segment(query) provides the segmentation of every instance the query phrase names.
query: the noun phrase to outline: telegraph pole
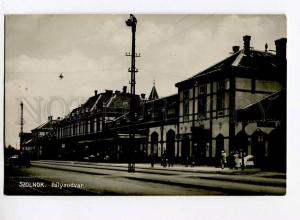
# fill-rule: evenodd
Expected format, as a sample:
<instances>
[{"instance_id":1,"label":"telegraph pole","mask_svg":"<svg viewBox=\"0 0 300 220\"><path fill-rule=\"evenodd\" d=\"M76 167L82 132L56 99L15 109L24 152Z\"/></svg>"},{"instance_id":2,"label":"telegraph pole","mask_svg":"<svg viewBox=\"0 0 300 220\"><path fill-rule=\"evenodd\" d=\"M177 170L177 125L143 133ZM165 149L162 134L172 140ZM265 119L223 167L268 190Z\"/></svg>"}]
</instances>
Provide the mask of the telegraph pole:
<instances>
[{"instance_id":1,"label":"telegraph pole","mask_svg":"<svg viewBox=\"0 0 300 220\"><path fill-rule=\"evenodd\" d=\"M23 127L24 123L23 110L23 102L21 101L20 105L21 109L20 122L20 135L19 133L20 141L20 149L22 152L23 148L22 150L23 146Z\"/></svg>"},{"instance_id":2,"label":"telegraph pole","mask_svg":"<svg viewBox=\"0 0 300 220\"><path fill-rule=\"evenodd\" d=\"M136 85L135 75L138 71L135 66L135 59L136 57L140 57L140 54L136 54L135 49L135 37L137 20L133 14L130 14L130 18L126 21L126 25L130 27L131 27L132 33L132 49L131 53L126 52L125 55L131 57L131 68L127 69L129 70L127 71L131 73L131 78L130 82L132 99L134 99L135 91L135 83ZM129 137L130 143L134 146L129 148L131 152L129 152L128 171L129 172L135 172L135 135L134 131L129 131ZM135 111L135 107L132 108L131 111ZM135 112L131 112L134 114L135 116Z\"/></svg>"},{"instance_id":3,"label":"telegraph pole","mask_svg":"<svg viewBox=\"0 0 300 220\"><path fill-rule=\"evenodd\" d=\"M130 83L131 87L131 94L135 95L135 86L136 82L135 77L135 73L139 72L138 71L135 66L135 59L136 57L140 57L140 54L137 54L135 51L135 37L137 20L133 14L130 14L130 18L127 20L126 21L126 25L130 27L131 27L132 31L132 49L131 53L127 52L125 54L126 56L130 56L131 58L131 68L128 69L128 72L131 72L131 79Z\"/></svg>"}]
</instances>

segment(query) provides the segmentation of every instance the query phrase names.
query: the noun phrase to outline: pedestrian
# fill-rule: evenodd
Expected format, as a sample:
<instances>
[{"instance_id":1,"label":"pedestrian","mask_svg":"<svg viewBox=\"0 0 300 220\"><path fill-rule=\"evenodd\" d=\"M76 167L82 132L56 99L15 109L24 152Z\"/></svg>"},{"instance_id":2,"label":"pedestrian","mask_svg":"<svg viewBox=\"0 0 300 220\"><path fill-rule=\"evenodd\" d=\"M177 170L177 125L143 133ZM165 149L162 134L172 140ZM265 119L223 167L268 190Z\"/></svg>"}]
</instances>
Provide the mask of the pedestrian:
<instances>
[{"instance_id":1,"label":"pedestrian","mask_svg":"<svg viewBox=\"0 0 300 220\"><path fill-rule=\"evenodd\" d=\"M165 150L162 155L161 161L162 159L161 163L163 167L166 167L167 165L167 156Z\"/></svg>"},{"instance_id":2,"label":"pedestrian","mask_svg":"<svg viewBox=\"0 0 300 220\"><path fill-rule=\"evenodd\" d=\"M155 161L155 157L154 153L151 153L150 157L151 163L151 167L154 168Z\"/></svg>"},{"instance_id":3,"label":"pedestrian","mask_svg":"<svg viewBox=\"0 0 300 220\"><path fill-rule=\"evenodd\" d=\"M185 166L188 167L189 161L189 156L186 157Z\"/></svg>"},{"instance_id":4,"label":"pedestrian","mask_svg":"<svg viewBox=\"0 0 300 220\"><path fill-rule=\"evenodd\" d=\"M227 156L225 151L223 149L221 152L221 168L224 169L226 164L226 158Z\"/></svg>"},{"instance_id":5,"label":"pedestrian","mask_svg":"<svg viewBox=\"0 0 300 220\"><path fill-rule=\"evenodd\" d=\"M241 167L239 155L239 152L236 151L234 155L234 157L235 169L239 169Z\"/></svg>"},{"instance_id":6,"label":"pedestrian","mask_svg":"<svg viewBox=\"0 0 300 220\"><path fill-rule=\"evenodd\" d=\"M194 153L191 157L190 164L191 162L191 167L194 167L195 165L195 160Z\"/></svg>"},{"instance_id":7,"label":"pedestrian","mask_svg":"<svg viewBox=\"0 0 300 220\"><path fill-rule=\"evenodd\" d=\"M174 160L173 156L169 156L168 161L168 167L173 167L174 161Z\"/></svg>"},{"instance_id":8,"label":"pedestrian","mask_svg":"<svg viewBox=\"0 0 300 220\"><path fill-rule=\"evenodd\" d=\"M222 156L221 157L222 152L221 151L217 151L216 153L215 162L215 166L217 169L220 165L220 163Z\"/></svg>"},{"instance_id":9,"label":"pedestrian","mask_svg":"<svg viewBox=\"0 0 300 220\"><path fill-rule=\"evenodd\" d=\"M131 152L131 155L130 153L128 160L129 158L128 165L128 173L134 173L135 171L135 158L136 152L135 150Z\"/></svg>"},{"instance_id":10,"label":"pedestrian","mask_svg":"<svg viewBox=\"0 0 300 220\"><path fill-rule=\"evenodd\" d=\"M167 165L167 159L166 154L164 154L162 160L163 167L166 167Z\"/></svg>"},{"instance_id":11,"label":"pedestrian","mask_svg":"<svg viewBox=\"0 0 300 220\"><path fill-rule=\"evenodd\" d=\"M235 165L234 158L234 151L231 151L228 158L228 163L227 161L228 166L230 169L234 169Z\"/></svg>"}]
</instances>

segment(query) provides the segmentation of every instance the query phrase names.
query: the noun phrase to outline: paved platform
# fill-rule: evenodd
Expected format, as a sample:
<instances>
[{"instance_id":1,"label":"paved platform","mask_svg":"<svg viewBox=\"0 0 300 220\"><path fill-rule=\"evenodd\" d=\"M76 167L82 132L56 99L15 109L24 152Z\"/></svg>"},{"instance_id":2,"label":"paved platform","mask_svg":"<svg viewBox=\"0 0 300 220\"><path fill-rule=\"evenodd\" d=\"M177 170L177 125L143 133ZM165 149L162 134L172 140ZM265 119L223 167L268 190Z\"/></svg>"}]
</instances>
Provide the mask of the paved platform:
<instances>
[{"instance_id":1,"label":"paved platform","mask_svg":"<svg viewBox=\"0 0 300 220\"><path fill-rule=\"evenodd\" d=\"M282 172L268 171L262 170L258 168L252 167L245 167L243 171L240 167L240 169L231 169L227 167L223 169L219 167L211 166L194 166L194 167L182 165L183 164L175 164L172 166L163 167L160 163L156 163L152 168L150 163L136 163L134 167L142 169L163 170L177 171L198 172L218 173L231 174L252 174L259 173L267 175L267 174L276 176L280 176L285 177L286 173ZM101 163L97 162L81 161L76 161L56 160L41 160L39 161L52 162L58 162L69 164L77 164L98 165L102 166L121 167L125 168L129 167L127 163Z\"/></svg>"},{"instance_id":2,"label":"paved platform","mask_svg":"<svg viewBox=\"0 0 300 220\"><path fill-rule=\"evenodd\" d=\"M182 165L175 165L172 167L163 167L158 164L152 168L150 164L136 164L135 173L127 173L128 164L122 163L104 163L72 161L41 160L39 161L32 161L32 165L35 167L55 169L58 171L70 171L82 174L106 176L112 176L135 181L141 181L145 183L154 183L180 186L186 189L193 188L215 190L234 195L285 195L286 177L285 173L260 171L259 169L249 168L242 171L240 170L232 170L228 168L223 169L209 166L204 166L186 167Z\"/></svg>"}]
</instances>

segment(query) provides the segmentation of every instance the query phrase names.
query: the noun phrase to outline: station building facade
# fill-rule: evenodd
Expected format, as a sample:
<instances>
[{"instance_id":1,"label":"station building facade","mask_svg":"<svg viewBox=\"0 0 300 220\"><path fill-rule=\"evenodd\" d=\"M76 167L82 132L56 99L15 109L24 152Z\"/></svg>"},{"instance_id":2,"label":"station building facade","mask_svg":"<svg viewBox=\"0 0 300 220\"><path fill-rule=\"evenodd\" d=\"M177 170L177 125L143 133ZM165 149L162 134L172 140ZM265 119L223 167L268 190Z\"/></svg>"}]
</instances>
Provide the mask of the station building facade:
<instances>
[{"instance_id":1,"label":"station building facade","mask_svg":"<svg viewBox=\"0 0 300 220\"><path fill-rule=\"evenodd\" d=\"M159 160L164 154L178 162L184 162L190 158L194 159L197 164L216 164L223 149L229 156L232 151L238 151L246 155L254 155L257 164L275 161L281 168L285 166L286 134L286 38L275 40L276 54L266 51L254 50L251 46L251 36L243 36L244 48L234 47L231 55L218 63L195 75L174 85L178 88L178 93L167 97L159 98L154 84L148 99L143 93L141 96L128 94L125 86L122 92L109 90L98 94L97 92L82 105L74 110L64 118L52 123L54 135L49 136L48 152L45 146L44 157L52 157L70 159L82 159L86 158L100 161L125 162L133 157L138 162L147 162L153 155ZM34 145L34 140L30 143Z\"/></svg>"},{"instance_id":2,"label":"station building facade","mask_svg":"<svg viewBox=\"0 0 300 220\"><path fill-rule=\"evenodd\" d=\"M279 138L285 139L285 119L286 105L285 101L286 81L286 38L275 41L276 47L276 55L267 51L260 51L252 49L250 44L251 40L251 36L243 36L244 48L240 50L238 46L233 47L232 55L211 67L188 79L176 84L179 96L179 112L177 132L179 139L179 151L182 157L194 157L198 164L204 164L214 163L220 159L222 149L229 155L234 151L238 151L245 155L254 155L258 164L272 155L278 155L269 161L275 161L279 154L286 151L285 141L281 141L282 147L275 143L277 142L267 138L273 138L272 132L276 129L281 129L281 134ZM252 111L248 111L251 107L256 106L256 118L251 117ZM285 162L284 153L281 160L276 162L284 167ZM274 114L274 112L281 112L281 115ZM274 105L281 101L282 105ZM269 105L263 105L263 103L269 103Z\"/></svg>"}]
</instances>

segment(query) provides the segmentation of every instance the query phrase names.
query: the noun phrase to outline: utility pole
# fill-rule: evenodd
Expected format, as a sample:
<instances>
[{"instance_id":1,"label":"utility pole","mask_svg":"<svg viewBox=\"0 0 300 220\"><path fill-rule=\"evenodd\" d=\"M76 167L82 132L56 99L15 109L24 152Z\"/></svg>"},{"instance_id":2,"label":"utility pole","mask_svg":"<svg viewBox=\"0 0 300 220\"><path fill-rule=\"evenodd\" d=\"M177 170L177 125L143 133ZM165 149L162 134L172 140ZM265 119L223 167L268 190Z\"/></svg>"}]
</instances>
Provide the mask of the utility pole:
<instances>
[{"instance_id":1,"label":"utility pole","mask_svg":"<svg viewBox=\"0 0 300 220\"><path fill-rule=\"evenodd\" d=\"M127 20L126 21L126 25L130 27L131 27L132 31L132 49L131 53L127 52L125 54L126 56L130 56L131 58L131 68L128 69L128 72L131 72L131 79L130 83L131 87L131 94L135 95L135 86L136 82L135 77L135 73L138 72L138 69L136 69L135 64L135 59L136 57L140 57L140 54L137 54L135 51L135 37L137 20L133 14L130 14L130 18Z\"/></svg>"},{"instance_id":2,"label":"utility pole","mask_svg":"<svg viewBox=\"0 0 300 220\"><path fill-rule=\"evenodd\" d=\"M22 152L23 148L22 150L23 146L23 127L24 123L23 110L23 102L21 101L20 105L21 109L20 122L20 135L19 133L20 141L20 149Z\"/></svg>"},{"instance_id":3,"label":"utility pole","mask_svg":"<svg viewBox=\"0 0 300 220\"><path fill-rule=\"evenodd\" d=\"M136 69L135 64L135 59L136 57L140 57L140 54L136 54L135 49L135 37L137 20L133 14L130 14L130 18L126 21L126 25L130 27L131 27L132 33L132 49L131 53L126 52L125 55L131 57L131 68L127 69L129 70L127 71L131 73L131 78L130 82L132 99L134 99L135 91L135 86L136 82L135 77L135 73L139 71ZM133 131L129 131L129 138L130 142L133 146L134 147L130 147L129 155L128 168L128 172L135 172L135 145L135 136L134 129L131 130ZM131 111L135 111L135 107L131 105ZM133 117L135 117L135 112L131 112L133 113Z\"/></svg>"}]
</instances>

